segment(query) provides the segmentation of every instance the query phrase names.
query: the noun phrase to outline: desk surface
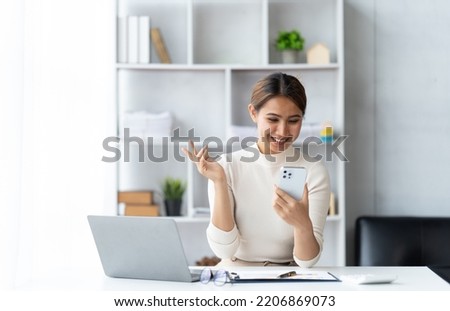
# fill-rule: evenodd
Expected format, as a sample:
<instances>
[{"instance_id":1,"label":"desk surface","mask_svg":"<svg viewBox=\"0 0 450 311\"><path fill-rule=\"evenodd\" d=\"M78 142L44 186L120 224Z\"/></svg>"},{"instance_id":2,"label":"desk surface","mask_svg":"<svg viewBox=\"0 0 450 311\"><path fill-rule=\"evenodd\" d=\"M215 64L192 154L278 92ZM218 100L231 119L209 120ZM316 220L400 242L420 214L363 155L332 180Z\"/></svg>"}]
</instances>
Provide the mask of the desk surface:
<instances>
[{"instance_id":1,"label":"desk surface","mask_svg":"<svg viewBox=\"0 0 450 311\"><path fill-rule=\"evenodd\" d=\"M428 291L450 291L450 284L426 267L317 267L309 270L327 271L338 277L344 274L363 274L367 273L378 274L394 274L398 276L397 280L389 284L357 285L345 282L305 282L228 284L217 286L212 283L204 284L198 282L190 283L111 278L105 276L102 271L64 271L53 276L47 276L34 279L19 286L17 290L80 290L147 291L208 291L212 290L219 291L235 290L244 291L287 291L305 290L310 291ZM292 270L292 267L245 267L250 270L261 269Z\"/></svg>"}]
</instances>

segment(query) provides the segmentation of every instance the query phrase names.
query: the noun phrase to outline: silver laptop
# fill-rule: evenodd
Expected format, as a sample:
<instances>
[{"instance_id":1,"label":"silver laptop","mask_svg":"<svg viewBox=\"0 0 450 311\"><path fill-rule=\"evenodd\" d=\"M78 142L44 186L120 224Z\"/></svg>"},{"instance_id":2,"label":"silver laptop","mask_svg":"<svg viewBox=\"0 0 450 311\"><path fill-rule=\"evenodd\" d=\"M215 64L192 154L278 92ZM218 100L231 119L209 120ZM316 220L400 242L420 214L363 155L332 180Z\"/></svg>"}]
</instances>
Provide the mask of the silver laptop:
<instances>
[{"instance_id":1,"label":"silver laptop","mask_svg":"<svg viewBox=\"0 0 450 311\"><path fill-rule=\"evenodd\" d=\"M89 215L88 219L95 242L105 274L110 277L156 280L188 282L199 281L200 271L190 271L178 231L176 222L172 218L158 217L108 216L99 216Z\"/></svg>"}]
</instances>

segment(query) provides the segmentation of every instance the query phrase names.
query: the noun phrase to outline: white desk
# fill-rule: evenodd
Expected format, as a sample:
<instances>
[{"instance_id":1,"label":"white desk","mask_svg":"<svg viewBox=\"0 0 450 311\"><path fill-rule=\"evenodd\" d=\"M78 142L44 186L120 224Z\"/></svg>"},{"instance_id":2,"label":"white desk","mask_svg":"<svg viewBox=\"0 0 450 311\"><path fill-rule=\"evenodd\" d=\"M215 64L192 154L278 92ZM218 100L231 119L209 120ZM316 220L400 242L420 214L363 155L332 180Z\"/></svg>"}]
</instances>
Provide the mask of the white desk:
<instances>
[{"instance_id":1,"label":"white desk","mask_svg":"<svg viewBox=\"0 0 450 311\"><path fill-rule=\"evenodd\" d=\"M110 278L105 276L101 270L79 272L67 271L54 276L48 276L32 280L19 286L16 290L95 290L118 291L269 291L387 291L450 291L450 284L426 267L320 267L310 269L327 271L338 277L342 274L362 274L366 273L381 274L395 274L399 277L391 284L356 285L344 282L301 282L226 284L222 286L216 286L211 282L205 285L199 282L191 283L157 281ZM292 270L294 267L248 267L247 269L261 269Z\"/></svg>"}]
</instances>

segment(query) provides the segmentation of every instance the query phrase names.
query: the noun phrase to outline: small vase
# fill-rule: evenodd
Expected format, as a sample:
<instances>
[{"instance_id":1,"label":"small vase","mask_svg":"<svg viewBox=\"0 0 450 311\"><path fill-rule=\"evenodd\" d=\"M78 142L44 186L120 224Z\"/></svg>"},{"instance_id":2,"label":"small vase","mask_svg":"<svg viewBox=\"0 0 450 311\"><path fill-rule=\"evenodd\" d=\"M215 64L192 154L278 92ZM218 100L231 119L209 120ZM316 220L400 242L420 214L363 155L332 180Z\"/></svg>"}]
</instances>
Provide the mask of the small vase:
<instances>
[{"instance_id":1,"label":"small vase","mask_svg":"<svg viewBox=\"0 0 450 311\"><path fill-rule=\"evenodd\" d=\"M181 210L182 200L180 199L176 200L164 200L166 211L167 216L180 216L181 214Z\"/></svg>"},{"instance_id":2,"label":"small vase","mask_svg":"<svg viewBox=\"0 0 450 311\"><path fill-rule=\"evenodd\" d=\"M289 64L298 63L299 52L295 50L285 50L281 52L282 62L286 64Z\"/></svg>"}]
</instances>

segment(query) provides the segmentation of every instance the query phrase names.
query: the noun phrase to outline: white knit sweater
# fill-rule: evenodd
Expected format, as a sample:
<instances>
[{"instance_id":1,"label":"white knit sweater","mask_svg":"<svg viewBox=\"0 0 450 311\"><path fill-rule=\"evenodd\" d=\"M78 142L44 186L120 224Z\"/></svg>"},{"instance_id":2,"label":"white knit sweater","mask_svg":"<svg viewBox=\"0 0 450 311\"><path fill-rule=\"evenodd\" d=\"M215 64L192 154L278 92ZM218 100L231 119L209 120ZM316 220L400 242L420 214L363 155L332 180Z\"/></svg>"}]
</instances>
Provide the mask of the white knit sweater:
<instances>
[{"instance_id":1,"label":"white knit sweater","mask_svg":"<svg viewBox=\"0 0 450 311\"><path fill-rule=\"evenodd\" d=\"M323 240L323 231L329 206L330 190L329 175L324 165L320 162L307 162L299 150L291 147L279 154L273 155L265 155L260 153L258 147L254 144L246 148L227 155L223 155L219 162L224 168L226 174L230 199L236 226L229 232L222 231L210 222L207 231L207 235L210 246L215 254L221 259L237 258L245 261L272 262L286 262L294 260L301 267L311 267L318 261L322 250ZM309 215L312 222L314 235L320 247L320 253L314 258L307 261L300 260L293 255L294 239L294 229L277 215L273 207L274 187L278 179L280 168L284 165L305 167L307 171L306 181L309 191ZM211 214L214 214L214 186L209 180L208 188L209 200L212 210Z\"/></svg>"}]
</instances>

